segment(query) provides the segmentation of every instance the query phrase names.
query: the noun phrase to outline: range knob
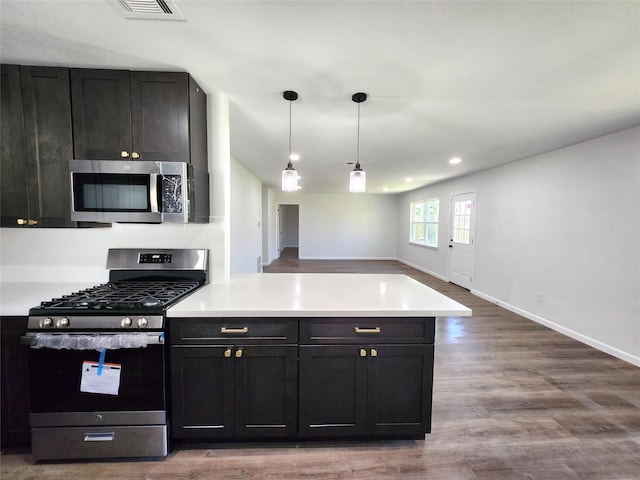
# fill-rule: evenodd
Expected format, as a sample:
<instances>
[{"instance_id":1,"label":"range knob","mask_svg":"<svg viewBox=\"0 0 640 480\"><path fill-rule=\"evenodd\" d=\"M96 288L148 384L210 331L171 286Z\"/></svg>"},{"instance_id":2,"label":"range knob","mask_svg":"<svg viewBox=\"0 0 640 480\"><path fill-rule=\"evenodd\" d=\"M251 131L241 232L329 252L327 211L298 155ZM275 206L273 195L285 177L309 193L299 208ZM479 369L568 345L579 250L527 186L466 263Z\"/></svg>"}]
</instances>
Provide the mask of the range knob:
<instances>
[{"instance_id":1,"label":"range knob","mask_svg":"<svg viewBox=\"0 0 640 480\"><path fill-rule=\"evenodd\" d=\"M148 323L148 320L144 317L140 317L137 322L139 328L143 328L147 327Z\"/></svg>"},{"instance_id":2,"label":"range knob","mask_svg":"<svg viewBox=\"0 0 640 480\"><path fill-rule=\"evenodd\" d=\"M68 327L70 322L68 317L62 317L56 321L56 327L59 328L64 328Z\"/></svg>"},{"instance_id":3,"label":"range knob","mask_svg":"<svg viewBox=\"0 0 640 480\"><path fill-rule=\"evenodd\" d=\"M49 328L53 327L53 320L51 317L47 317L40 320L40 328Z\"/></svg>"},{"instance_id":4,"label":"range knob","mask_svg":"<svg viewBox=\"0 0 640 480\"><path fill-rule=\"evenodd\" d=\"M132 319L129 317L123 317L121 321L121 326L124 328L133 326L132 325Z\"/></svg>"}]
</instances>

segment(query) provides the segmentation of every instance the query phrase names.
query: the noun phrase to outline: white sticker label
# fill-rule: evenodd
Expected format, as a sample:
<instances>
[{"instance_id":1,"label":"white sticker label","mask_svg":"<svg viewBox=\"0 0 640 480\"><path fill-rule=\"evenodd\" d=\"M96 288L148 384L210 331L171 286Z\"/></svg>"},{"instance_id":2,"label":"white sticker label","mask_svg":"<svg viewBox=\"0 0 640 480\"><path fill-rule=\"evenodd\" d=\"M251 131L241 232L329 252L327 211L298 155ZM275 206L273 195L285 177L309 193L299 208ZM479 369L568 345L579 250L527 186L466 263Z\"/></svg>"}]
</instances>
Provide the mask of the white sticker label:
<instances>
[{"instance_id":1,"label":"white sticker label","mask_svg":"<svg viewBox=\"0 0 640 480\"><path fill-rule=\"evenodd\" d=\"M118 395L120 382L121 365L88 361L84 361L82 367L82 372L80 388L80 392L114 395Z\"/></svg>"}]
</instances>

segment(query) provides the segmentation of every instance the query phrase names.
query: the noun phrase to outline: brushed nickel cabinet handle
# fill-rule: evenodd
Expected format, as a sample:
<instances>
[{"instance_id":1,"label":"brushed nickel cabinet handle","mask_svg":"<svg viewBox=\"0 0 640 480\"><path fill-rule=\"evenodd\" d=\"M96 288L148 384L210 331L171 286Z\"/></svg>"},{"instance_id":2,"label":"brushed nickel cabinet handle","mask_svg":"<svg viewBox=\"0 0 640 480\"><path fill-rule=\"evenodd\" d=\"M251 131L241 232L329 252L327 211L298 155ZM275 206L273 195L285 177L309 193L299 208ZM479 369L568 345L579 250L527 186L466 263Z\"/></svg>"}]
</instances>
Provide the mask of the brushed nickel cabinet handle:
<instances>
[{"instance_id":1,"label":"brushed nickel cabinet handle","mask_svg":"<svg viewBox=\"0 0 640 480\"><path fill-rule=\"evenodd\" d=\"M354 329L355 333L381 333L381 329L380 327L370 328L361 328L356 326Z\"/></svg>"},{"instance_id":2,"label":"brushed nickel cabinet handle","mask_svg":"<svg viewBox=\"0 0 640 480\"><path fill-rule=\"evenodd\" d=\"M377 357L378 355L378 351L374 348L372 348L370 352L371 357Z\"/></svg>"},{"instance_id":3,"label":"brushed nickel cabinet handle","mask_svg":"<svg viewBox=\"0 0 640 480\"><path fill-rule=\"evenodd\" d=\"M361 348L360 351L360 356L362 357L366 357L367 353L365 349L363 348Z\"/></svg>"},{"instance_id":4,"label":"brushed nickel cabinet handle","mask_svg":"<svg viewBox=\"0 0 640 480\"><path fill-rule=\"evenodd\" d=\"M129 152L128 152L124 150L122 150L121 153L121 157L124 158L128 158L129 156Z\"/></svg>"},{"instance_id":5,"label":"brushed nickel cabinet handle","mask_svg":"<svg viewBox=\"0 0 640 480\"><path fill-rule=\"evenodd\" d=\"M221 327L220 333L225 334L245 334L249 331L248 327L237 328L233 328Z\"/></svg>"},{"instance_id":6,"label":"brushed nickel cabinet handle","mask_svg":"<svg viewBox=\"0 0 640 480\"><path fill-rule=\"evenodd\" d=\"M232 354L232 352L231 348L227 348L224 353L224 357L226 358L230 358Z\"/></svg>"},{"instance_id":7,"label":"brushed nickel cabinet handle","mask_svg":"<svg viewBox=\"0 0 640 480\"><path fill-rule=\"evenodd\" d=\"M237 358L241 358L243 354L243 350L242 349L238 349L235 353L235 357Z\"/></svg>"}]
</instances>

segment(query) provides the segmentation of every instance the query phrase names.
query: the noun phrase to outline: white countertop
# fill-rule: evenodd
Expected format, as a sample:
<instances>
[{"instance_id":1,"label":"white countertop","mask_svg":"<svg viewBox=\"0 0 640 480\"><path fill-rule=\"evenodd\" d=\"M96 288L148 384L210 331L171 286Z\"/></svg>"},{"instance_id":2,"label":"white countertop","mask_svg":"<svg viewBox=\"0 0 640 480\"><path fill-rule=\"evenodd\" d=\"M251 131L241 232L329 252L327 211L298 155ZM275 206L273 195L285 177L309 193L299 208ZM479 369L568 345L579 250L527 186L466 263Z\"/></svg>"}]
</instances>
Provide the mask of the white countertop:
<instances>
[{"instance_id":1,"label":"white countertop","mask_svg":"<svg viewBox=\"0 0 640 480\"><path fill-rule=\"evenodd\" d=\"M230 317L253 316L271 317L330 316L471 316L471 310L421 283L403 274L359 274L303 273L299 274L283 273L258 273L237 275L227 282L211 283L201 288L168 310L167 317L194 317L225 316Z\"/></svg>"},{"instance_id":2,"label":"white countertop","mask_svg":"<svg viewBox=\"0 0 640 480\"><path fill-rule=\"evenodd\" d=\"M2 282L0 285L0 316L28 316L29 309L40 304L41 301L46 301L58 296L69 294L99 284L100 282Z\"/></svg>"}]
</instances>

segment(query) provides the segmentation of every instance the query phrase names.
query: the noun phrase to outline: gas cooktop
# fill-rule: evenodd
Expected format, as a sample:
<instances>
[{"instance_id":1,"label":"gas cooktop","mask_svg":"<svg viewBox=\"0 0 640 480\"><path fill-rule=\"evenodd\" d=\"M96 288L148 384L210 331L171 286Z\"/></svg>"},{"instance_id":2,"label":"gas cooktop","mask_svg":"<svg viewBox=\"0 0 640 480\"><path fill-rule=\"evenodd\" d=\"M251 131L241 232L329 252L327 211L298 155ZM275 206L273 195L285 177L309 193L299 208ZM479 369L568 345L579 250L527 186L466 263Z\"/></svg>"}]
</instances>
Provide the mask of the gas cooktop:
<instances>
[{"instance_id":1,"label":"gas cooktop","mask_svg":"<svg viewBox=\"0 0 640 480\"><path fill-rule=\"evenodd\" d=\"M61 331L80 328L89 330L108 329L135 329L162 328L164 324L163 318L168 308L204 284L207 276L208 251L200 249L109 249L106 265L109 270L109 282L43 302L29 310L28 329Z\"/></svg>"}]
</instances>

